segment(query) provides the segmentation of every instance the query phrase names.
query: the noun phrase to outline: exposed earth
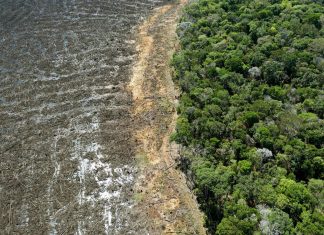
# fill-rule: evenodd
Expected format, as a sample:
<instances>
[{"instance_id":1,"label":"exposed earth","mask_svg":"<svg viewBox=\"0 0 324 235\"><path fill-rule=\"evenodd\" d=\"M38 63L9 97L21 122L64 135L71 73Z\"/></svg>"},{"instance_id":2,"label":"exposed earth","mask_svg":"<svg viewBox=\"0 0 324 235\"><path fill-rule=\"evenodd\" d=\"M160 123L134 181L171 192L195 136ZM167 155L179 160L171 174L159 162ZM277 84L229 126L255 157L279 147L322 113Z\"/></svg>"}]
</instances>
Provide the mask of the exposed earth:
<instances>
[{"instance_id":1,"label":"exposed earth","mask_svg":"<svg viewBox=\"0 0 324 235\"><path fill-rule=\"evenodd\" d=\"M178 146L169 142L169 136L175 131L177 98L178 94L173 83L169 62L177 46L176 27L181 10L186 1L182 0L177 4L171 4L160 7L154 11L151 17L140 26L137 41L137 47L139 55L133 71L133 75L129 87L133 95L134 105L132 113L135 118L136 131L135 140L137 144L136 158L140 167L140 174L136 181L136 192L135 197L139 203L135 207L142 211L141 218L141 224L145 224L149 234L205 234L202 216L198 209L195 199L187 186L185 177L176 167L178 156Z\"/></svg>"},{"instance_id":2,"label":"exposed earth","mask_svg":"<svg viewBox=\"0 0 324 235\"><path fill-rule=\"evenodd\" d=\"M125 0L63 1L5 0L0 3L0 49L0 234L195 234L204 234L202 216L181 172L176 170L177 146L169 143L169 136L174 130L176 115L175 109L177 92L172 82L169 61L176 46L175 27L184 2L173 3L153 0Z\"/></svg>"}]
</instances>

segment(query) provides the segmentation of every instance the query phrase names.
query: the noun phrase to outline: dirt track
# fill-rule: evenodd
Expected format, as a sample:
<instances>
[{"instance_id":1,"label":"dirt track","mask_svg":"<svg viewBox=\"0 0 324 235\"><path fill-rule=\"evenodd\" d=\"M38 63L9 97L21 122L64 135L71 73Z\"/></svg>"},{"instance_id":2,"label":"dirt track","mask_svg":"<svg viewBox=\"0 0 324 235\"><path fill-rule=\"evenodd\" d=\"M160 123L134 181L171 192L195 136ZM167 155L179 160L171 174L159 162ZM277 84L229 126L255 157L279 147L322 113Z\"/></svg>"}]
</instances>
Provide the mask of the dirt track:
<instances>
[{"instance_id":1,"label":"dirt track","mask_svg":"<svg viewBox=\"0 0 324 235\"><path fill-rule=\"evenodd\" d=\"M129 87L133 94L134 106L132 113L135 118L136 132L135 136L137 145L136 157L140 168L140 175L136 182L136 196L138 203L135 208L142 212L140 223L146 227L148 234L205 234L202 215L197 208L197 204L187 186L184 175L176 169L176 162L178 150L175 144L170 143L169 136L175 131L177 98L178 94L173 83L169 63L173 53L177 46L176 27L182 8L187 1L183 0L177 3L166 5L155 10L149 19L140 26L137 41L137 48L139 55L133 71L133 75Z\"/></svg>"}]
</instances>

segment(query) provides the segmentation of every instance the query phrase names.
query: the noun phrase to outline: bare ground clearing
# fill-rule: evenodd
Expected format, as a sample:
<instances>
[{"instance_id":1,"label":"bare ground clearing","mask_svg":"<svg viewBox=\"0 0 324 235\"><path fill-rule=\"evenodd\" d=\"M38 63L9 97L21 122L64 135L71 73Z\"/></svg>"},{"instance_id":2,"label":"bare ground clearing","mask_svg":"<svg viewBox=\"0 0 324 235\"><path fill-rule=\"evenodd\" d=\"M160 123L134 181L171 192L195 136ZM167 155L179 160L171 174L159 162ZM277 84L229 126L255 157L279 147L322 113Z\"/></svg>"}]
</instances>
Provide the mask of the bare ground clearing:
<instances>
[{"instance_id":1,"label":"bare ground clearing","mask_svg":"<svg viewBox=\"0 0 324 235\"><path fill-rule=\"evenodd\" d=\"M174 168L177 151L177 146L169 144L169 136L174 129L176 116L175 109L177 93L173 85L168 62L177 44L175 33L176 21L184 2L166 4L167 0L62 0L58 1L40 0L2 0L0 10L0 196L0 234L107 234L111 235L182 234L203 234L201 215L181 173ZM140 27L136 27L147 15L153 15Z\"/></svg>"},{"instance_id":2,"label":"bare ground clearing","mask_svg":"<svg viewBox=\"0 0 324 235\"><path fill-rule=\"evenodd\" d=\"M62 0L58 1L40 0L2 0L0 6L0 191L0 234L120 234L145 234L134 228L138 217L132 208L134 204L132 187L137 174L134 149L132 118L130 112L132 105L132 95L125 89L131 76L132 66L137 53L135 49L135 37L136 27L155 7L163 5L165 1L155 0Z\"/></svg>"},{"instance_id":3,"label":"bare ground clearing","mask_svg":"<svg viewBox=\"0 0 324 235\"><path fill-rule=\"evenodd\" d=\"M136 209L141 210L141 225L147 227L149 234L206 234L203 224L203 217L197 206L197 202L188 188L183 174L175 168L178 155L178 146L168 140L174 130L177 116L176 109L178 91L173 84L169 62L177 46L176 27L181 10L186 1L182 1L160 7L154 11L150 18L140 26L137 41L137 48L139 56L133 70L133 76L128 87L133 94L134 104L133 112L136 129L135 139L137 144L136 156L141 173L136 181L135 191Z\"/></svg>"}]
</instances>

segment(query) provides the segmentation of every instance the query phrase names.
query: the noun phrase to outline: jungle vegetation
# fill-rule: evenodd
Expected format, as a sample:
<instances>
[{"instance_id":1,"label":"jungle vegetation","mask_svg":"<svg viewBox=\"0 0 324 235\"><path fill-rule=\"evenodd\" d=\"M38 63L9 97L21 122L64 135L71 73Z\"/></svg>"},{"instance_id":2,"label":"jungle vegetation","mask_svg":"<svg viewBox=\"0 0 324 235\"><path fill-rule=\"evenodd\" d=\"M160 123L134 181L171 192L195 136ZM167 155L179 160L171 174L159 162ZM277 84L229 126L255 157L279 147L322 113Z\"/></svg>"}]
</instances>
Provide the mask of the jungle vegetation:
<instances>
[{"instance_id":1,"label":"jungle vegetation","mask_svg":"<svg viewBox=\"0 0 324 235\"><path fill-rule=\"evenodd\" d=\"M197 198L206 216L206 225L213 234L223 235L258 234L324 234L324 183L323 179L324 161L324 94L323 90L324 76L324 6L322 0L198 0L188 5L177 29L181 48L173 57L174 79L181 89L176 132L171 138L185 147L184 158L190 162L189 169L193 176Z\"/></svg>"}]
</instances>

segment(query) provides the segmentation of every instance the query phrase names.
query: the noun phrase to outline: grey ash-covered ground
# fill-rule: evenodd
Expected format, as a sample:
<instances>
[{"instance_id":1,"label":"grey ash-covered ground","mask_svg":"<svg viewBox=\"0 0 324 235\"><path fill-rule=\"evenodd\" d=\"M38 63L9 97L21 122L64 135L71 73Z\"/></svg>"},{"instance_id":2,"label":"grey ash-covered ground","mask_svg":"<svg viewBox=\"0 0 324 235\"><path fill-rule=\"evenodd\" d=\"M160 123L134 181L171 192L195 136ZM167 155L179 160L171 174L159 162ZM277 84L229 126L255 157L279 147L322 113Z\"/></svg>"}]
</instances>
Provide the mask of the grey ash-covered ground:
<instances>
[{"instance_id":1,"label":"grey ash-covered ground","mask_svg":"<svg viewBox=\"0 0 324 235\"><path fill-rule=\"evenodd\" d=\"M139 230L135 231L136 215L132 210L133 202L132 186L136 173L132 135L132 119L129 111L131 106L131 96L126 90L134 60L136 56L134 37L136 26L149 12L153 8L164 3L157 0L13 0L0 0L0 7L0 234L140 234Z\"/></svg>"}]
</instances>

